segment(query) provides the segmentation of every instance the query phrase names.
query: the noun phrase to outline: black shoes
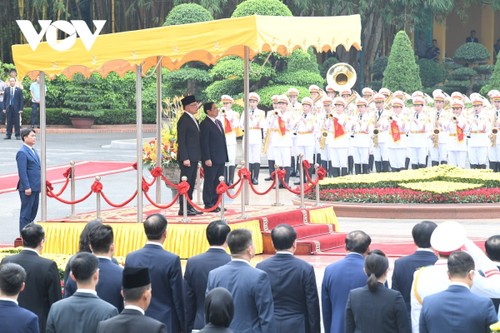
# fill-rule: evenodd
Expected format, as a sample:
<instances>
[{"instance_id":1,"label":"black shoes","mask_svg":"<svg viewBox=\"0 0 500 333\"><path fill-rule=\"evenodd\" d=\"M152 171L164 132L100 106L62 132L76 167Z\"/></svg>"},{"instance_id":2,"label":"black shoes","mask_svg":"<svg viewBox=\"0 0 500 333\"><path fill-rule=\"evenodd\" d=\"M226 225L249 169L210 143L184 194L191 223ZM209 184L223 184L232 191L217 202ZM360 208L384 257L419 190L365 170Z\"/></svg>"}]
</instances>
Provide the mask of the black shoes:
<instances>
[{"instance_id":1,"label":"black shoes","mask_svg":"<svg viewBox=\"0 0 500 333\"><path fill-rule=\"evenodd\" d=\"M264 179L266 181L272 181L273 179L271 176Z\"/></svg>"},{"instance_id":2,"label":"black shoes","mask_svg":"<svg viewBox=\"0 0 500 333\"><path fill-rule=\"evenodd\" d=\"M21 140L21 137L20 136L16 136L16 140Z\"/></svg>"},{"instance_id":3,"label":"black shoes","mask_svg":"<svg viewBox=\"0 0 500 333\"><path fill-rule=\"evenodd\" d=\"M11 137L6 137L8 136L4 137L4 140L11 140Z\"/></svg>"},{"instance_id":4,"label":"black shoes","mask_svg":"<svg viewBox=\"0 0 500 333\"><path fill-rule=\"evenodd\" d=\"M187 215L190 216L194 216L203 214L203 212L196 210L193 208L188 208L187 211ZM179 216L183 216L183 209L179 209L178 214Z\"/></svg>"}]
</instances>

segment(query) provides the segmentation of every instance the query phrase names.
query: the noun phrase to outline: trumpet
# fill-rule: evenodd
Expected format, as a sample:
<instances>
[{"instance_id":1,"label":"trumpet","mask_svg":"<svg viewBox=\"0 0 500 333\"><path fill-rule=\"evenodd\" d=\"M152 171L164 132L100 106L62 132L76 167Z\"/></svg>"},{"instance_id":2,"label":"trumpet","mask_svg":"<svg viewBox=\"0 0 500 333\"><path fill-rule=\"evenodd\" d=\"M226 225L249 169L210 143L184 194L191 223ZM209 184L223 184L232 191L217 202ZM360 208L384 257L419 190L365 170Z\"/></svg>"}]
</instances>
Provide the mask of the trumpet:
<instances>
[{"instance_id":1,"label":"trumpet","mask_svg":"<svg viewBox=\"0 0 500 333\"><path fill-rule=\"evenodd\" d=\"M326 141L328 134L328 133L325 129L323 132L322 130L320 141L320 148L321 150L325 149Z\"/></svg>"},{"instance_id":2,"label":"trumpet","mask_svg":"<svg viewBox=\"0 0 500 333\"><path fill-rule=\"evenodd\" d=\"M434 149L435 148L438 148L438 143L440 130L437 128L435 128L433 132L432 140L433 144Z\"/></svg>"},{"instance_id":3,"label":"trumpet","mask_svg":"<svg viewBox=\"0 0 500 333\"><path fill-rule=\"evenodd\" d=\"M266 132L266 133L263 146L262 147L262 152L263 154L267 154L268 148L269 148L270 138L272 130L271 128L268 128Z\"/></svg>"},{"instance_id":4,"label":"trumpet","mask_svg":"<svg viewBox=\"0 0 500 333\"><path fill-rule=\"evenodd\" d=\"M493 148L496 144L498 131L498 128L493 128L491 132L490 138L491 142L491 145Z\"/></svg>"},{"instance_id":5,"label":"trumpet","mask_svg":"<svg viewBox=\"0 0 500 333\"><path fill-rule=\"evenodd\" d=\"M378 138L379 130L378 128L374 128L373 132L373 136L372 141L373 139L373 147L376 148L378 147Z\"/></svg>"}]
</instances>

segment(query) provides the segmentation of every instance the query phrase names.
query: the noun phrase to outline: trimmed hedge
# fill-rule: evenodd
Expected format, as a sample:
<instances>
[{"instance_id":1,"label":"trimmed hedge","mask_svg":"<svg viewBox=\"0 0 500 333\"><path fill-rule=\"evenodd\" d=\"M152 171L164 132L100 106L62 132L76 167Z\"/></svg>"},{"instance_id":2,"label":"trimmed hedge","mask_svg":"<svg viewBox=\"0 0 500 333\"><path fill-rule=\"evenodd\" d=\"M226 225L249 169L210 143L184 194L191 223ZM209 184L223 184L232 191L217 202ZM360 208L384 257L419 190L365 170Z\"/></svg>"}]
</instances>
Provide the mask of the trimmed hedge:
<instances>
[{"instance_id":1,"label":"trimmed hedge","mask_svg":"<svg viewBox=\"0 0 500 333\"><path fill-rule=\"evenodd\" d=\"M96 124L103 125L128 124L136 124L136 109L109 109L107 110L101 110L103 115L96 120ZM47 125L71 125L70 117L64 114L64 111L68 112L68 109L60 108L46 108ZM143 124L154 124L156 121L156 110L152 109L143 109ZM31 113L31 108L26 108L23 114L23 124L29 124Z\"/></svg>"}]
</instances>

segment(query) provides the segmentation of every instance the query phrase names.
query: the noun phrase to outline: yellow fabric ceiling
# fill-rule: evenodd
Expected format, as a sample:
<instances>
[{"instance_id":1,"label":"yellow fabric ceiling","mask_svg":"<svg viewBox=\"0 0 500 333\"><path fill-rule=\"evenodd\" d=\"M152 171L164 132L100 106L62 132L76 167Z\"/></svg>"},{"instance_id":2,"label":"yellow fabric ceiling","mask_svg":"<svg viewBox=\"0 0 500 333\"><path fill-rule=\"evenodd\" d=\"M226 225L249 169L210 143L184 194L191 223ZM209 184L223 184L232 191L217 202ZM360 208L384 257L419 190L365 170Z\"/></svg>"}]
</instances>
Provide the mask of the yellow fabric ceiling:
<instances>
[{"instance_id":1,"label":"yellow fabric ceiling","mask_svg":"<svg viewBox=\"0 0 500 333\"><path fill-rule=\"evenodd\" d=\"M200 23L156 28L111 34L106 34L98 36L92 48L88 52L79 38L69 51L55 51L45 42L41 43L34 52L28 44L12 46L15 64L20 78L28 75L33 78L42 70L50 79L59 73L69 77L78 72L88 77L93 71L105 76L112 71L122 75L129 71L134 71L136 65L142 64L144 72L156 65L158 57L162 57L162 66L174 70L191 61L199 61L209 64L213 64L222 57L232 55L243 57L245 45L250 48L250 58L263 51L273 51L285 56L298 48L305 49L312 45L319 53L331 50L342 44L347 50L352 46L359 50L361 43L361 20L359 15L329 17L288 17L254 16L218 20Z\"/></svg>"}]
</instances>

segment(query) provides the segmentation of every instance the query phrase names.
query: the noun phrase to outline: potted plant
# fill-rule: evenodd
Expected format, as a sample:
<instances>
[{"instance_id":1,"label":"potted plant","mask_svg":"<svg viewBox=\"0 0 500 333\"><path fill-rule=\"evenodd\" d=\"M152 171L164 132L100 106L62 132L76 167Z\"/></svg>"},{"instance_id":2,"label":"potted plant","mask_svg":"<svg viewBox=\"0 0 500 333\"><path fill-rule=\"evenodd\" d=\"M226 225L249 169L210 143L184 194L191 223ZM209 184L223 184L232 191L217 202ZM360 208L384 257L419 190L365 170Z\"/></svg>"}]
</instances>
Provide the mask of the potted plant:
<instances>
[{"instance_id":1,"label":"potted plant","mask_svg":"<svg viewBox=\"0 0 500 333\"><path fill-rule=\"evenodd\" d=\"M85 129L91 128L95 121L95 120L104 114L104 110L80 110L66 109L62 111L62 114L66 115L69 117L74 128Z\"/></svg>"}]
</instances>

